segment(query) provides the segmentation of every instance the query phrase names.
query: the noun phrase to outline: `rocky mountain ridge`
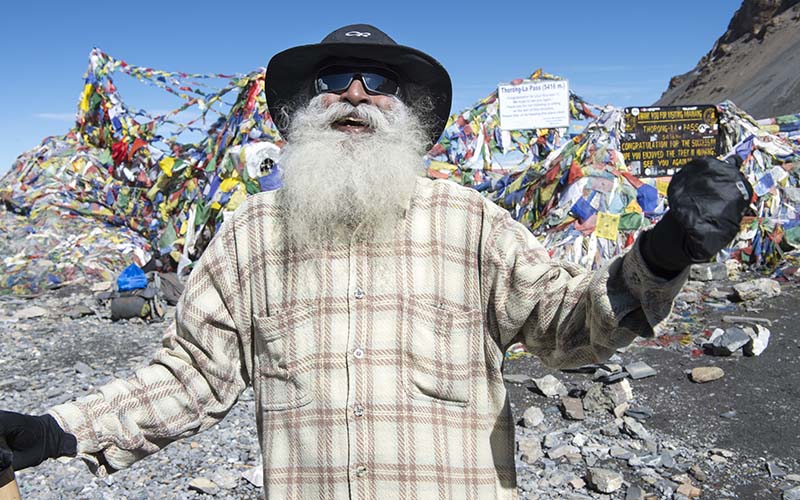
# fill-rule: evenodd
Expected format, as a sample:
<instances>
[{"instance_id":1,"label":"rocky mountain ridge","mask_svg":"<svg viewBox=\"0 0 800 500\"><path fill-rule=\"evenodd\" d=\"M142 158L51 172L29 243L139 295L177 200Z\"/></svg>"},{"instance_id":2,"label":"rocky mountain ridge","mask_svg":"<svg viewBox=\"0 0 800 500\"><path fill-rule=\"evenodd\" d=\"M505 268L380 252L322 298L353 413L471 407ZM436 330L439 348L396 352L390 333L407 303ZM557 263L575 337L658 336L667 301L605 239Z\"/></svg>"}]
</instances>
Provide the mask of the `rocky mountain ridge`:
<instances>
[{"instance_id":1,"label":"rocky mountain ridge","mask_svg":"<svg viewBox=\"0 0 800 500\"><path fill-rule=\"evenodd\" d=\"M745 0L730 21L727 31L718 39L712 48L691 71L672 78L667 89L654 105L697 104L715 104L725 100L731 100L756 118L770 117L800 112L800 0Z\"/></svg>"}]
</instances>

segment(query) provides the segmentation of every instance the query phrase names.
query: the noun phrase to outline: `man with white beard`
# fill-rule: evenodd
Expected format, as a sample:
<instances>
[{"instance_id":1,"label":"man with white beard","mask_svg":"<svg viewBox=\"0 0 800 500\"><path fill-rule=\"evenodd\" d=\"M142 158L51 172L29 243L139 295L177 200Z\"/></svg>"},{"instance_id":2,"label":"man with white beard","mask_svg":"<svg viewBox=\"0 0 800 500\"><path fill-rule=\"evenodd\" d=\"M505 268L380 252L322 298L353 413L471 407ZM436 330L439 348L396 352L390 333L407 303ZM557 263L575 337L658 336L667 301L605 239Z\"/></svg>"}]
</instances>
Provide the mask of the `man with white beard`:
<instances>
[{"instance_id":1,"label":"man with white beard","mask_svg":"<svg viewBox=\"0 0 800 500\"><path fill-rule=\"evenodd\" d=\"M286 208L289 239L301 247L331 241L346 243L353 237L363 240L391 238L394 234L395 225L403 213L402 208L412 196L418 178L424 171L421 159L427 148L429 139L419 121L401 101L383 96L371 96L356 79L343 94L321 94L314 97L307 106L294 114L289 133L292 138L283 151L280 163L284 187L279 194L281 205ZM378 103L360 103L363 96Z\"/></svg>"},{"instance_id":2,"label":"man with white beard","mask_svg":"<svg viewBox=\"0 0 800 500\"><path fill-rule=\"evenodd\" d=\"M423 152L440 135L449 112L451 87L448 73L433 58L413 48L401 46L372 25L350 25L334 31L319 44L292 48L273 57L267 70L266 91L271 113L288 142L280 162L285 186L280 191L254 194L219 231L191 275L163 349L131 379L114 381L92 396L55 407L40 417L0 411L0 435L8 440L17 468L35 465L48 457L78 455L99 475L120 469L176 440L209 428L224 418L245 387L253 385L267 499L324 499L516 498L514 424L501 374L506 347L520 340L548 366L567 367L602 361L639 335L650 336L670 311L673 298L686 280L688 264L708 259L733 238L751 193L736 166L710 158L696 161L672 179L669 213L624 256L593 274L552 259L527 229L473 190L452 183L421 178Z\"/></svg>"}]
</instances>

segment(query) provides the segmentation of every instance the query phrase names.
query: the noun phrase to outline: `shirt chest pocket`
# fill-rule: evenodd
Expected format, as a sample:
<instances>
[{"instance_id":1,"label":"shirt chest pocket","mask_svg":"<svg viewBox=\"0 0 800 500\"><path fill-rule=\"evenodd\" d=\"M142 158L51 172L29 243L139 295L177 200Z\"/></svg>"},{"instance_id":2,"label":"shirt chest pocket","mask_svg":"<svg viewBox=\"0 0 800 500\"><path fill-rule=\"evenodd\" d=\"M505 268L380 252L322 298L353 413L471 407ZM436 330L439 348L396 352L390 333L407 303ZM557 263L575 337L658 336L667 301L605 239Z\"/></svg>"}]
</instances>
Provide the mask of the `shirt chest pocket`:
<instances>
[{"instance_id":1,"label":"shirt chest pocket","mask_svg":"<svg viewBox=\"0 0 800 500\"><path fill-rule=\"evenodd\" d=\"M258 405L265 411L287 410L304 406L312 401L312 387L314 348L317 344L316 315L316 307L306 307L269 316L253 316L253 325L255 336L255 365L256 375L254 383Z\"/></svg>"},{"instance_id":2,"label":"shirt chest pocket","mask_svg":"<svg viewBox=\"0 0 800 500\"><path fill-rule=\"evenodd\" d=\"M455 311L425 304L413 303L406 306L406 326L403 338L403 354L406 359L404 363L408 391L414 399L457 406L467 406L473 397L471 393L475 385L472 379L481 363L481 315L479 311Z\"/></svg>"}]
</instances>

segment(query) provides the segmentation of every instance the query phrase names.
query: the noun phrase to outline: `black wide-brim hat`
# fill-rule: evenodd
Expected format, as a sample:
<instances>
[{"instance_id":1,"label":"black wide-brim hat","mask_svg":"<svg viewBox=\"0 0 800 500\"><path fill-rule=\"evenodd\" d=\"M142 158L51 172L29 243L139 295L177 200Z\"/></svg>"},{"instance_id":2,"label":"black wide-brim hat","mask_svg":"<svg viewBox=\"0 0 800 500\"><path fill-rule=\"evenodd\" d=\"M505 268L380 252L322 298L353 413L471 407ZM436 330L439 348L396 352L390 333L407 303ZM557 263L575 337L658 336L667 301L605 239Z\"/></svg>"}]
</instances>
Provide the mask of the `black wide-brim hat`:
<instances>
[{"instance_id":1,"label":"black wide-brim hat","mask_svg":"<svg viewBox=\"0 0 800 500\"><path fill-rule=\"evenodd\" d=\"M266 98L270 114L283 137L288 139L288 122L283 112L290 114L300 106L305 105L315 95L314 82L319 70L330 64L343 61L355 64L375 64L387 67L399 76L401 91L400 98L407 104L414 104L416 110L430 115L423 117L432 145L438 140L449 117L452 95L452 87L449 75L442 65L432 57L416 49L398 44L386 34L373 26L364 24L354 24L337 29L325 37L320 43L295 47L282 51L271 58L266 71L265 88ZM430 101L427 109L417 109L415 100L420 97L428 97Z\"/></svg>"}]
</instances>

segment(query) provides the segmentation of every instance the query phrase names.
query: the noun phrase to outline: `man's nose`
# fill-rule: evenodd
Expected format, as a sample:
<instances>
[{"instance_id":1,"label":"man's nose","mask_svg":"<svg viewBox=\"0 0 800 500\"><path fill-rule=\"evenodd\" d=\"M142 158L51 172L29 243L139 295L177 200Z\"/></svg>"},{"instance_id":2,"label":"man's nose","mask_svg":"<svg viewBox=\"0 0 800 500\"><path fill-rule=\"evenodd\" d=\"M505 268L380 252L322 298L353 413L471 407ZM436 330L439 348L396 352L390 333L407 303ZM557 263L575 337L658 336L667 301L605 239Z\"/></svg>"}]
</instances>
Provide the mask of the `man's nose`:
<instances>
[{"instance_id":1,"label":"man's nose","mask_svg":"<svg viewBox=\"0 0 800 500\"><path fill-rule=\"evenodd\" d=\"M360 78L355 78L344 92L340 96L340 101L348 101L351 105L356 106L360 104L371 104L371 96L366 91Z\"/></svg>"}]
</instances>

